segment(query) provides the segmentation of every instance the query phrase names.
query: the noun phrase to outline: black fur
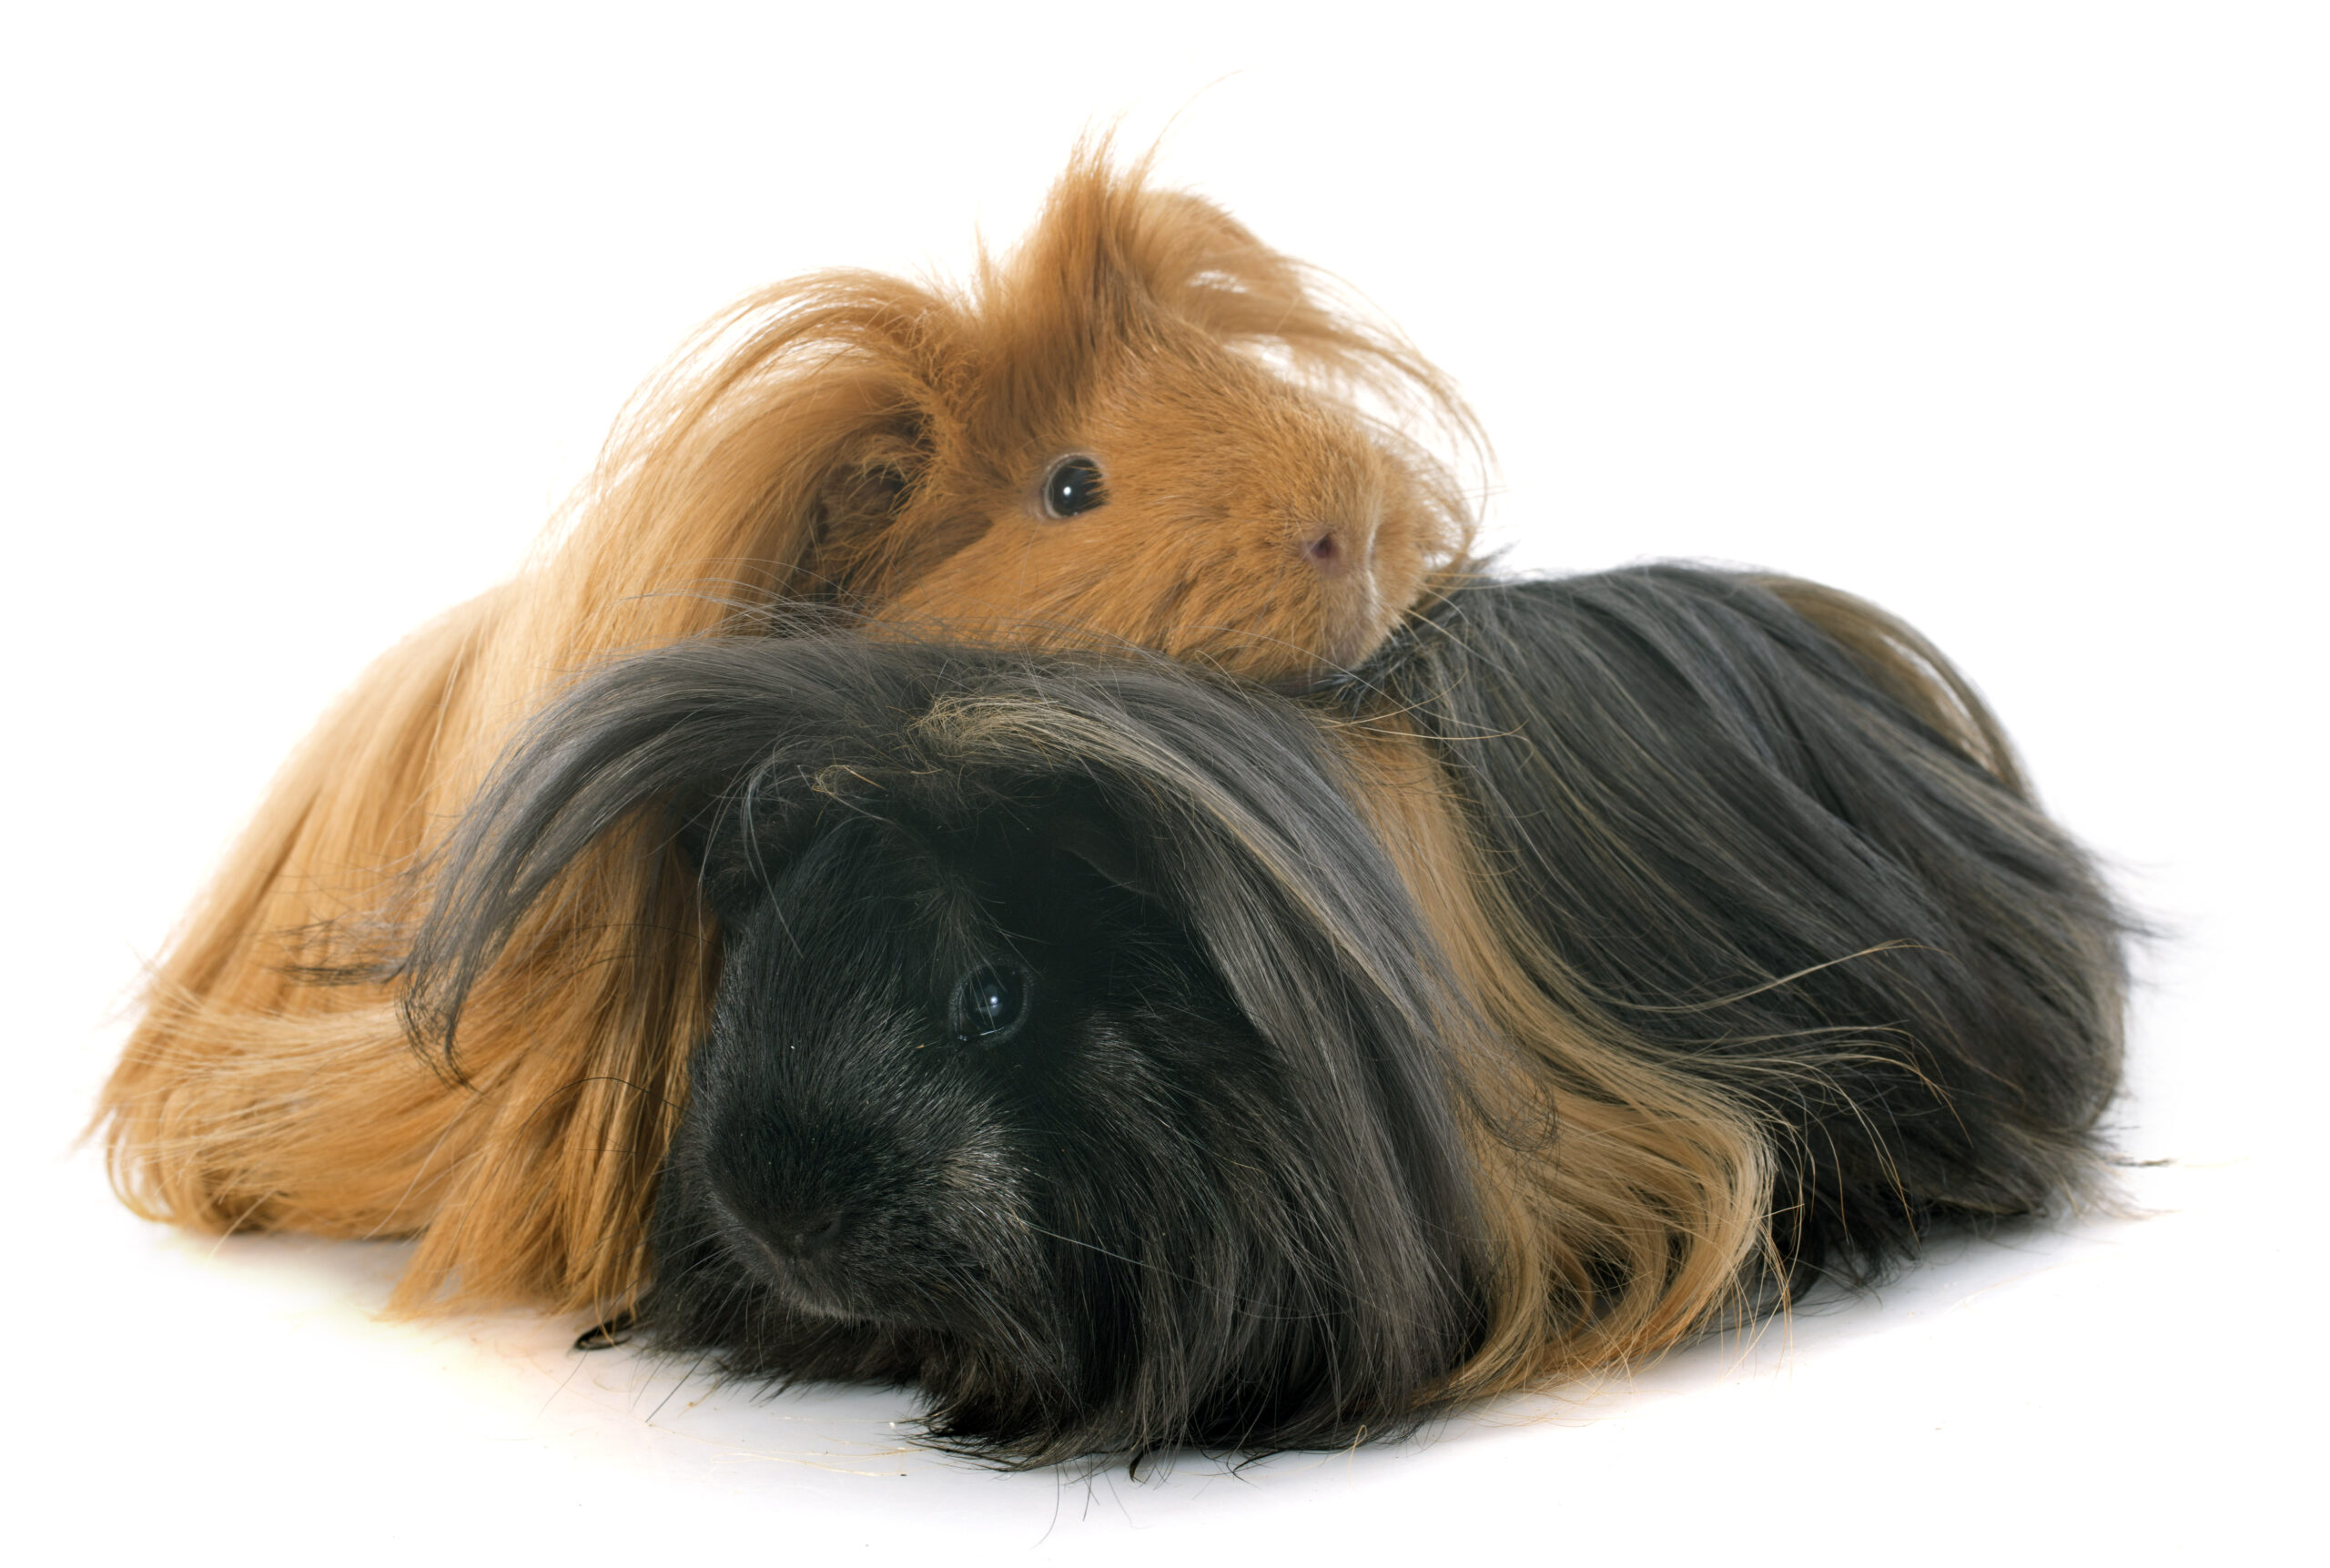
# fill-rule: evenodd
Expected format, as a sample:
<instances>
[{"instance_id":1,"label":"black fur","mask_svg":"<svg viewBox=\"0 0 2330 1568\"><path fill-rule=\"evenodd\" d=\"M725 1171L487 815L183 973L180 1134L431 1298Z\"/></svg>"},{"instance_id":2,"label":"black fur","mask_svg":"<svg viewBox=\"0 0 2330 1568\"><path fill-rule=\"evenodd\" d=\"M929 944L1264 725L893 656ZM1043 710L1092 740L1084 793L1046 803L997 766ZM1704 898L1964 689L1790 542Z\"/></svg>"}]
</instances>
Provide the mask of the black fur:
<instances>
[{"instance_id":1,"label":"black fur","mask_svg":"<svg viewBox=\"0 0 2330 1568\"><path fill-rule=\"evenodd\" d=\"M1249 1452L1337 1445L1410 1429L1480 1342L1494 1261L1465 1134L1474 1111L1450 1042L1484 1034L1356 808L1332 739L1339 723L1402 711L1439 754L1537 947L1537 982L1602 1037L1687 1068L1761 1118L1777 1151L1771 1240L1786 1278L1874 1272L1950 1215L2034 1212L2086 1184L2097 1118L2117 1083L2121 920L2085 858L2024 796L1988 716L1915 646L1829 635L1752 577L1658 568L1458 591L1343 688L1292 701L1162 663L953 650L827 632L698 642L615 663L545 713L462 822L404 968L415 1037L451 1047L463 997L562 868L603 834L645 821L688 850L722 935L724 975L656 1209L643 1330L756 1380L886 1379L923 1389L933 1441L1015 1464L1189 1445ZM1014 1017L988 1038L965 1025L971 980Z\"/></svg>"},{"instance_id":2,"label":"black fur","mask_svg":"<svg viewBox=\"0 0 2330 1568\"><path fill-rule=\"evenodd\" d=\"M1428 733L1467 797L1507 894L1557 962L1543 982L1575 1010L1602 1012L1626 1035L1758 1107L1773 1130L1780 1167L1771 1229L1779 1261L1791 1276L1869 1277L1914 1251L1928 1225L1948 1216L2031 1214L2083 1190L2095 1164L2095 1125L2120 1081L2123 919L2086 855L2030 801L1997 724L1937 655L1872 611L1854 624L1881 652L1849 652L1774 592L1809 585L1673 565L1460 590L1365 673L1356 701L1400 705Z\"/></svg>"}]
</instances>

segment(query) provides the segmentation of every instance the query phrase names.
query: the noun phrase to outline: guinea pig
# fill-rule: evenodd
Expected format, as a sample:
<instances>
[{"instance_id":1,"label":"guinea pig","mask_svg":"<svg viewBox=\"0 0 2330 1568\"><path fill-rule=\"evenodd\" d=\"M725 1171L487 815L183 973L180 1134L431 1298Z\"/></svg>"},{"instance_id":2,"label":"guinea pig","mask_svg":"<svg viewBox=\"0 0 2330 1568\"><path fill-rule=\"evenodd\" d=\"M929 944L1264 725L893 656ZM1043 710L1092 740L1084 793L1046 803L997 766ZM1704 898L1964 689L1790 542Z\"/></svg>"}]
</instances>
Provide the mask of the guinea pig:
<instances>
[{"instance_id":1,"label":"guinea pig","mask_svg":"<svg viewBox=\"0 0 2330 1568\"><path fill-rule=\"evenodd\" d=\"M1104 146L1079 149L1023 245L955 291L864 272L828 272L775 286L715 319L627 410L566 527L528 572L423 630L376 664L295 755L162 962L100 1108L116 1189L139 1211L198 1228L424 1235L399 1302L417 1308L452 1282L461 1302L579 1305L625 1289L629 1264L600 1243L636 1227L651 1163L611 1174L605 1149L660 1146L683 1067L670 1042L700 1033L708 988L695 947L655 936L693 917L672 871L607 848L584 857L539 918L560 927L573 974L501 976L473 1012L459 1071L431 1074L408 1050L389 988L345 981L350 935L391 922L516 722L601 658L744 623L771 603L820 602L905 634L1037 644L1127 643L1297 687L1362 659L1464 558L1473 526L1464 493L1431 443L1484 450L1451 384L1393 332L1357 318L1312 274L1200 197L1155 187L1144 160L1115 171Z\"/></svg>"},{"instance_id":2,"label":"guinea pig","mask_svg":"<svg viewBox=\"0 0 2330 1568\"><path fill-rule=\"evenodd\" d=\"M1018 1463L1199 1442L1231 1447L1329 1444L1403 1426L1478 1338L1477 1282L1491 1264L1475 1204L1454 1044L1472 1032L1384 854L1348 804L1328 734L1305 710L1159 662L1053 663L914 642L803 637L688 644L613 665L557 703L457 830L434 903L403 966L417 1037L458 1039L474 980L496 962L532 963L525 916L574 855L629 823L687 845L719 933L722 974L665 1163L652 1234L657 1271L640 1310L662 1344L714 1349L742 1377L897 1380L927 1390L935 1439Z\"/></svg>"},{"instance_id":3,"label":"guinea pig","mask_svg":"<svg viewBox=\"0 0 2330 1568\"><path fill-rule=\"evenodd\" d=\"M2122 918L2083 854L2031 805L1995 722L1959 675L1910 629L1849 597L1786 579L1659 568L1461 589L1342 686L1298 700L1159 661L1017 654L841 635L695 642L614 664L540 716L462 821L398 972L415 1038L453 1054L481 977L507 964L565 973L532 912L593 844L681 846L721 956L714 999L663 1159L652 1225L603 1244L644 1249L646 1283L626 1300L653 1340L755 1380L886 1380L923 1390L930 1441L1010 1464L1190 1446L1250 1453L1393 1435L1450 1404L1642 1357L1829 1279L1873 1280L1940 1224L2050 1210L2095 1189L2098 1118L2118 1083Z\"/></svg>"}]
</instances>

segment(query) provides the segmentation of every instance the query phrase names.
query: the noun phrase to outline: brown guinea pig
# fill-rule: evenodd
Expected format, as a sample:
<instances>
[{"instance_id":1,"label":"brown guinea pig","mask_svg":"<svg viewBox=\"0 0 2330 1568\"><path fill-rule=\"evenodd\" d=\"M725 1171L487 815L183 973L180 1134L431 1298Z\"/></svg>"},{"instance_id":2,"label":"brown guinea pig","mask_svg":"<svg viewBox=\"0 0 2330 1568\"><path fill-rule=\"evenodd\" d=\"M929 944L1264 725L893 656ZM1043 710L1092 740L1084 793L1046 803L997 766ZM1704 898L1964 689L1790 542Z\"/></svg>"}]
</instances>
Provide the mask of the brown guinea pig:
<instances>
[{"instance_id":1,"label":"brown guinea pig","mask_svg":"<svg viewBox=\"0 0 2330 1568\"><path fill-rule=\"evenodd\" d=\"M643 1208L684 1091L684 1042L698 1036L713 964L685 875L612 845L572 869L471 1004L456 1067L432 1071L407 1044L390 986L346 981L362 959L348 942L421 893L441 824L457 817L515 723L596 659L706 632L779 602L808 600L950 638L1052 644L1123 641L1292 686L1359 661L1465 556L1473 527L1463 491L1433 444L1483 450L1474 421L1446 380L1400 339L1341 309L1313 275L1200 197L1151 187L1145 161L1113 170L1105 146L1079 149L1023 246L955 292L848 270L781 283L718 317L626 410L569 527L529 572L420 632L373 665L294 756L163 961L99 1109L116 1188L139 1212L203 1229L289 1229L339 1236L421 1235L399 1300L577 1307L630 1289Z\"/></svg>"}]
</instances>

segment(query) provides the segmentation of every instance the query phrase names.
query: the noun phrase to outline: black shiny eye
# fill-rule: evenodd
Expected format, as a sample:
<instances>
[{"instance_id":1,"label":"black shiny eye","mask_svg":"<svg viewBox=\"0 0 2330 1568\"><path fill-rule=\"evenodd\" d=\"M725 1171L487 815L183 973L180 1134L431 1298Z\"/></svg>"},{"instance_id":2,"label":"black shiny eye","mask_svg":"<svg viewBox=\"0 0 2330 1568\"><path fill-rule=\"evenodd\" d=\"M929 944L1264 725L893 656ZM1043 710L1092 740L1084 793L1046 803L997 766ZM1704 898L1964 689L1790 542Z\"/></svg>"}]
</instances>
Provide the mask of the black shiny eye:
<instances>
[{"instance_id":1,"label":"black shiny eye","mask_svg":"<svg viewBox=\"0 0 2330 1568\"><path fill-rule=\"evenodd\" d=\"M1076 516L1099 507L1108 498L1099 467L1089 457L1072 456L1058 461L1046 478L1043 489L1043 504L1047 515L1057 520Z\"/></svg>"},{"instance_id":2,"label":"black shiny eye","mask_svg":"<svg viewBox=\"0 0 2330 1568\"><path fill-rule=\"evenodd\" d=\"M1015 1030L1024 1017L1029 985L1026 974L1009 966L986 966L975 971L958 985L950 1007L950 1028L957 1043L998 1043Z\"/></svg>"}]
</instances>

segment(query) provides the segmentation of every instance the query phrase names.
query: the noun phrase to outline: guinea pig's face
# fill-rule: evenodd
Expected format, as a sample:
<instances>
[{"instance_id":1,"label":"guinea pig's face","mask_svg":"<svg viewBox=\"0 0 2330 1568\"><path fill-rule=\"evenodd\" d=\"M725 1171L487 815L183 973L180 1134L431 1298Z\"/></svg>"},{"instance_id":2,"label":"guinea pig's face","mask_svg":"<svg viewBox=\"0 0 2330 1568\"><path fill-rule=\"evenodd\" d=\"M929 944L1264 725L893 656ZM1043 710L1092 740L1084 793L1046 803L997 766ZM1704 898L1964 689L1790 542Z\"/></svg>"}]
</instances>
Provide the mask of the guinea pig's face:
<instances>
[{"instance_id":1,"label":"guinea pig's face","mask_svg":"<svg viewBox=\"0 0 2330 1568\"><path fill-rule=\"evenodd\" d=\"M1355 663L1372 651L1461 547L1461 530L1402 458L1349 413L1319 400L1254 360L1197 339L1160 341L1054 393L1006 436L984 435L977 450L1009 452L1008 460L951 463L943 450L907 510L937 536L972 540L920 575L891 602L890 616L943 622L954 636L992 635L1037 644L1119 639L1259 678L1298 681Z\"/></svg>"},{"instance_id":2,"label":"guinea pig's face","mask_svg":"<svg viewBox=\"0 0 2330 1568\"><path fill-rule=\"evenodd\" d=\"M1036 1460L1145 1445L1185 1431L1211 1380L1257 1349L1253 1310L1324 1326L1332 1308L1286 1285L1269 1261L1302 1228L1273 1159L1274 1093L1266 1053L1170 918L1073 854L1018 830L948 835L859 816L785 855L758 900L731 915L714 1027L692 1063L691 1098L658 1204L655 1279L643 1316L665 1344L715 1351L734 1373L783 1380L878 1378L923 1385L938 1436ZM1261 1351L1265 1363L1292 1375L1317 1356ZM1278 1373L1246 1373L1247 1393Z\"/></svg>"}]
</instances>

